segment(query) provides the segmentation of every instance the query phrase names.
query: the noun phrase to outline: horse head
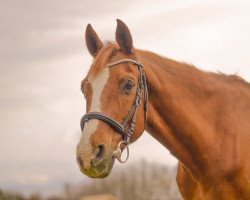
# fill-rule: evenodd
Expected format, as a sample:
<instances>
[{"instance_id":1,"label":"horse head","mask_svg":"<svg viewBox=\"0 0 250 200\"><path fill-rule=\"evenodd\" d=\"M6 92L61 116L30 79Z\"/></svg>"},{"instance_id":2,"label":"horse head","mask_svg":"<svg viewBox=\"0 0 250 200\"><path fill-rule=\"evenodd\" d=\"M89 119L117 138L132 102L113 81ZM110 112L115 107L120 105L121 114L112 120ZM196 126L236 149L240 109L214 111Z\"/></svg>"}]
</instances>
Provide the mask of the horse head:
<instances>
[{"instance_id":1,"label":"horse head","mask_svg":"<svg viewBox=\"0 0 250 200\"><path fill-rule=\"evenodd\" d=\"M100 39L90 24L88 24L85 33L86 45L93 58L93 62L87 75L81 82L81 89L86 100L86 114L82 119L81 123L82 129L82 135L77 146L77 161L82 172L88 176L94 178L102 178L108 176L113 166L117 152L117 147L123 150L130 143L135 141L143 133L146 120L145 114L146 112L146 101L147 97L145 76L137 55L136 51L133 46L133 42L131 34L127 26L121 20L117 20L116 37L116 43L109 42L104 44Z\"/></svg>"}]
</instances>

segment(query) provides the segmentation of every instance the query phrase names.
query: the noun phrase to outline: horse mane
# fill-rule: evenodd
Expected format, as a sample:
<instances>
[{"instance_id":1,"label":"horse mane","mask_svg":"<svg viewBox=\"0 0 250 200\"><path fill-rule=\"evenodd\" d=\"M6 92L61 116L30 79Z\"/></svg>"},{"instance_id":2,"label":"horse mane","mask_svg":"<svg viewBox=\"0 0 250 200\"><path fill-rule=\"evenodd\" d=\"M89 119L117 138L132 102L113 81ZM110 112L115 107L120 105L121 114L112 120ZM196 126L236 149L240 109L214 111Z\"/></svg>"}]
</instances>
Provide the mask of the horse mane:
<instances>
[{"instance_id":1,"label":"horse mane","mask_svg":"<svg viewBox=\"0 0 250 200\"><path fill-rule=\"evenodd\" d=\"M237 83L245 85L249 87L250 83L245 80L236 73L237 74L226 74L219 71L217 72L211 72L203 70L198 68L194 65L189 63L176 61L149 51L139 50L137 50L141 57L147 56L148 60L152 60L156 62L152 64L158 63L156 64L160 66L160 68L161 68L171 74L177 75L176 76L180 79L187 79L185 78L192 79L197 79L197 77L205 75L226 81L228 81L232 83ZM158 66L153 66L156 67Z\"/></svg>"},{"instance_id":2,"label":"horse mane","mask_svg":"<svg viewBox=\"0 0 250 200\"><path fill-rule=\"evenodd\" d=\"M222 72L218 71L218 74L225 79L230 81L234 81L245 85L250 86L250 83L248 82L236 73L234 74L226 74Z\"/></svg>"}]
</instances>

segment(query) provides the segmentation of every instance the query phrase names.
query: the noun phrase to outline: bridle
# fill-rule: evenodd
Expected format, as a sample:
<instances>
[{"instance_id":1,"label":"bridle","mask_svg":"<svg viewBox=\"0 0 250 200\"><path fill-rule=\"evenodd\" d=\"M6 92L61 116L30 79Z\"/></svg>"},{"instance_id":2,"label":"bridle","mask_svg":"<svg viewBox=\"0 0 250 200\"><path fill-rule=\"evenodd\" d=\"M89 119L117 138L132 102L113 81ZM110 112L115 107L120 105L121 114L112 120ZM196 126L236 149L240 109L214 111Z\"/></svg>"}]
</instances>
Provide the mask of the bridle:
<instances>
[{"instance_id":1,"label":"bridle","mask_svg":"<svg viewBox=\"0 0 250 200\"><path fill-rule=\"evenodd\" d=\"M130 110L127 114L122 123L121 123L117 121L111 117L99 112L90 112L85 114L82 118L80 123L81 127L82 132L83 131L85 123L92 119L96 119L104 122L111 126L114 129L121 134L123 140L119 143L116 149L113 153L113 156L117 158L119 162L124 163L128 160L129 156L129 150L128 148L129 142L134 130L136 122L136 116L138 108L138 107L141 103L142 99L142 94L144 90L144 130L147 120L147 116L148 104L147 106L148 98L148 93L145 73L144 73L142 64L137 60L139 59L135 60L126 58L107 64L106 68L107 67L111 67L110 68L119 64L127 62L137 65L139 71L138 84L136 94ZM126 159L122 161L121 158L121 147L122 143L125 146L123 147L127 149L127 155Z\"/></svg>"}]
</instances>

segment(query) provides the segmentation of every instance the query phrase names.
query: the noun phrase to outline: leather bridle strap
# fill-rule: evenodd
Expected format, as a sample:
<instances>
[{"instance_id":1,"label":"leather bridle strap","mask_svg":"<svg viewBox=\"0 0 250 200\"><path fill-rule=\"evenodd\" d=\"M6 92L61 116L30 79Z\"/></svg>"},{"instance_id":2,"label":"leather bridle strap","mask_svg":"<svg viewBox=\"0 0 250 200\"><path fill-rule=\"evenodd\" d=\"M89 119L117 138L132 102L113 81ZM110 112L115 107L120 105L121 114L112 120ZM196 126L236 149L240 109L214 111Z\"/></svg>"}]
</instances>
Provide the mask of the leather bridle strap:
<instances>
[{"instance_id":1,"label":"leather bridle strap","mask_svg":"<svg viewBox=\"0 0 250 200\"><path fill-rule=\"evenodd\" d=\"M122 135L123 138L126 138L126 133L123 126L118 122L116 120L112 119L109 117L101 113L97 112L91 112L87 113L82 117L81 122L81 131L83 131L85 121L86 122L87 122L92 119L97 119L102 121L108 124Z\"/></svg>"},{"instance_id":2,"label":"leather bridle strap","mask_svg":"<svg viewBox=\"0 0 250 200\"><path fill-rule=\"evenodd\" d=\"M135 60L127 58L123 58L125 59L121 59L117 61L107 64L107 67L111 67L122 63L125 62L130 62L136 64L137 66L141 66L143 65L139 62Z\"/></svg>"}]
</instances>

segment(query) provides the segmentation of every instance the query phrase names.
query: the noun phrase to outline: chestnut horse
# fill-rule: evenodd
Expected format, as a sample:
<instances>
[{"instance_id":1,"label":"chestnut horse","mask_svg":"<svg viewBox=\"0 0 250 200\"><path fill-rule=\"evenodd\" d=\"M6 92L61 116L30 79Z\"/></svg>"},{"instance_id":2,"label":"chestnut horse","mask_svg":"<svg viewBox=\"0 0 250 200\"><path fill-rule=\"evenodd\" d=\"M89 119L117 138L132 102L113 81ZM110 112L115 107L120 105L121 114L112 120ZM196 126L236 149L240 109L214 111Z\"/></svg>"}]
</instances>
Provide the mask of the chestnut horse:
<instances>
[{"instance_id":1,"label":"chestnut horse","mask_svg":"<svg viewBox=\"0 0 250 200\"><path fill-rule=\"evenodd\" d=\"M114 120L117 124L121 124L134 104L140 85L140 78L141 72L137 69L142 69L147 79L148 95L148 113L144 108L145 95L141 95L136 113L136 123L132 134L129 143L136 141L141 135L145 129L175 156L179 161L177 176L177 182L181 193L184 199L218 200L243 199L250 199L250 84L246 82L237 76L229 76L222 74L204 72L191 65L166 58L147 51L138 50L133 47L132 37L128 28L121 20L117 20L116 37L116 43L107 43L103 44L89 23L85 35L87 47L93 58L93 62L87 75L80 85L86 99L86 113L100 113ZM113 166L115 158L114 153L119 143L122 149L128 145L122 142L124 138L115 126L96 116L85 121L80 141L77 147L77 160L81 171L89 177L102 178L108 176ZM145 84L141 94L146 92ZM132 123L132 115L127 122ZM147 118L144 117L147 112Z\"/></svg>"}]
</instances>

